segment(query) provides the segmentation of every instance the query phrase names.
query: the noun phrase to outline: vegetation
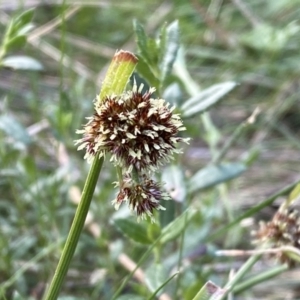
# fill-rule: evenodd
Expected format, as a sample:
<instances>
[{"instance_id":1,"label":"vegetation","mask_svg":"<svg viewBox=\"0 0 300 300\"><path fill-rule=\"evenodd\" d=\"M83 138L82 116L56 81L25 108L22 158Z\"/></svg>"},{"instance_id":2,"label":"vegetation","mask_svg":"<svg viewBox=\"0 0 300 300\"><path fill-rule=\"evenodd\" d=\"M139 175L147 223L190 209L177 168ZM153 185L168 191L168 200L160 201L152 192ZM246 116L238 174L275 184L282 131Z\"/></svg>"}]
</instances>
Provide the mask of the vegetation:
<instances>
[{"instance_id":1,"label":"vegetation","mask_svg":"<svg viewBox=\"0 0 300 300\"><path fill-rule=\"evenodd\" d=\"M83 189L97 169L95 191L89 190L91 204L74 254L69 251L71 262L66 277L53 282L60 299L115 299L120 300L163 299L296 299L299 295L299 214L297 209L300 192L299 159L299 50L298 0L266 1L227 0L181 1L90 1L50 1L45 4L39 1L11 1L0 2L0 100L0 189L0 299L42 299L49 286L64 248L80 200ZM78 151L73 141L83 139L76 131L81 130L99 101L111 94L122 95L124 87L134 67L134 72L125 90L142 86L141 96L151 89L153 98L161 98L175 107L174 114L180 114L186 130L177 132L178 141L190 141L178 145L183 153L174 153L174 158L161 166L157 160L144 181L165 198L161 185L173 199L161 202L150 210L144 205L139 218L124 204L117 211L112 203L119 191L114 182L124 183L129 171L134 182L139 182L149 166L135 164L132 171L128 162L124 166L115 158L116 168L110 159L109 148L104 148L105 158L91 163L84 159L84 150ZM139 61L126 73L111 72L108 66L119 49L134 53ZM57 299L50 293L45 299ZM122 197L134 207L132 200Z\"/></svg>"}]
</instances>

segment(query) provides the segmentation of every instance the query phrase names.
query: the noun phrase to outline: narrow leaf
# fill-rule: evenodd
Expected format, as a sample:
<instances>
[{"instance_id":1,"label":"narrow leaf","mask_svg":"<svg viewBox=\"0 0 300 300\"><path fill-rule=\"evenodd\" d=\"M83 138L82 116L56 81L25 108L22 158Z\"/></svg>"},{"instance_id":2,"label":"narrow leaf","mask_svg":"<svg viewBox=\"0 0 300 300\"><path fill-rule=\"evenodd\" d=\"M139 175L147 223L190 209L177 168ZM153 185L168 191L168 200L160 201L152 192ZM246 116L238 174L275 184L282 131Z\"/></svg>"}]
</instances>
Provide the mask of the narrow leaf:
<instances>
[{"instance_id":1,"label":"narrow leaf","mask_svg":"<svg viewBox=\"0 0 300 300\"><path fill-rule=\"evenodd\" d=\"M296 202L296 201L300 199L300 183L295 186L295 187L291 192L288 197L281 205L280 209L290 209L288 208Z\"/></svg>"},{"instance_id":2,"label":"narrow leaf","mask_svg":"<svg viewBox=\"0 0 300 300\"><path fill-rule=\"evenodd\" d=\"M170 75L173 65L174 62L176 58L179 47L179 28L178 21L175 21L169 25L166 30L166 34L165 47L161 64L161 82L164 82L166 78Z\"/></svg>"},{"instance_id":3,"label":"narrow leaf","mask_svg":"<svg viewBox=\"0 0 300 300\"><path fill-rule=\"evenodd\" d=\"M31 70L38 71L43 70L43 67L41 63L35 59L27 56L10 56L3 59L2 64L3 66L18 70Z\"/></svg>"},{"instance_id":4,"label":"narrow leaf","mask_svg":"<svg viewBox=\"0 0 300 300\"><path fill-rule=\"evenodd\" d=\"M193 299L194 300L216 300L221 299L224 294L225 294L226 290L221 288L210 281L208 281L201 289L196 295Z\"/></svg>"},{"instance_id":5,"label":"narrow leaf","mask_svg":"<svg viewBox=\"0 0 300 300\"><path fill-rule=\"evenodd\" d=\"M125 88L128 81L134 70L138 60L132 53L128 51L120 50L114 56L108 70L102 86L100 94L98 97L97 101L101 101L107 96L113 93L118 94L122 93Z\"/></svg>"},{"instance_id":6,"label":"narrow leaf","mask_svg":"<svg viewBox=\"0 0 300 300\"><path fill-rule=\"evenodd\" d=\"M189 192L194 192L203 189L211 187L218 184L229 180L239 176L241 174L246 171L247 168L245 164L241 163L224 163L219 165L210 165L200 170L195 174L191 177L188 183L188 188Z\"/></svg>"},{"instance_id":7,"label":"narrow leaf","mask_svg":"<svg viewBox=\"0 0 300 300\"><path fill-rule=\"evenodd\" d=\"M145 244L150 244L153 242L152 241L148 236L146 227L141 224L138 223L128 219L123 218L125 219L116 219L115 218L114 223L121 232L129 238L134 241L138 243Z\"/></svg>"},{"instance_id":8,"label":"narrow leaf","mask_svg":"<svg viewBox=\"0 0 300 300\"><path fill-rule=\"evenodd\" d=\"M138 56L139 63L137 64L137 68L136 70L141 77L145 80L146 80L149 86L153 86L157 87L159 84L159 80L154 73L142 56L138 55L137 58Z\"/></svg>"},{"instance_id":9,"label":"narrow leaf","mask_svg":"<svg viewBox=\"0 0 300 300\"><path fill-rule=\"evenodd\" d=\"M35 26L31 23L29 23L23 26L22 27L19 31L18 29L18 35L24 35L26 36Z\"/></svg>"},{"instance_id":10,"label":"narrow leaf","mask_svg":"<svg viewBox=\"0 0 300 300\"><path fill-rule=\"evenodd\" d=\"M234 82L225 82L223 83L214 85L202 91L196 95L189 99L183 104L181 108L183 117L190 117L198 113L202 113L210 108L221 100L223 96L230 92L237 84Z\"/></svg>"},{"instance_id":11,"label":"narrow leaf","mask_svg":"<svg viewBox=\"0 0 300 300\"><path fill-rule=\"evenodd\" d=\"M157 46L158 50L158 58L159 62L162 62L163 60L164 54L165 56L165 52L167 41L167 23L165 23L161 25L159 36L157 40L156 41Z\"/></svg>"},{"instance_id":12,"label":"narrow leaf","mask_svg":"<svg viewBox=\"0 0 300 300\"><path fill-rule=\"evenodd\" d=\"M14 36L11 40L10 38L5 45L6 49L6 51L13 51L13 50L22 48L26 43L26 36L24 35L16 35L18 36Z\"/></svg>"},{"instance_id":13,"label":"narrow leaf","mask_svg":"<svg viewBox=\"0 0 300 300\"><path fill-rule=\"evenodd\" d=\"M16 17L13 21L13 33L17 33L22 27L26 25L32 20L35 11L34 9L30 9L24 12L20 15Z\"/></svg>"},{"instance_id":14,"label":"narrow leaf","mask_svg":"<svg viewBox=\"0 0 300 300\"><path fill-rule=\"evenodd\" d=\"M148 39L144 30L143 26L135 19L133 22L134 32L135 32L136 40L139 51L140 56L142 56L146 63L150 64L150 58L148 52Z\"/></svg>"},{"instance_id":15,"label":"narrow leaf","mask_svg":"<svg viewBox=\"0 0 300 300\"><path fill-rule=\"evenodd\" d=\"M194 209L188 209L184 212L172 222L167 225L167 226L163 228L162 232L162 236L160 241L162 245L163 244L166 243L178 237L187 226L196 213L197 211Z\"/></svg>"},{"instance_id":16,"label":"narrow leaf","mask_svg":"<svg viewBox=\"0 0 300 300\"><path fill-rule=\"evenodd\" d=\"M288 199L289 205L290 205L300 197L300 182L299 185L298 183L289 195Z\"/></svg>"}]
</instances>

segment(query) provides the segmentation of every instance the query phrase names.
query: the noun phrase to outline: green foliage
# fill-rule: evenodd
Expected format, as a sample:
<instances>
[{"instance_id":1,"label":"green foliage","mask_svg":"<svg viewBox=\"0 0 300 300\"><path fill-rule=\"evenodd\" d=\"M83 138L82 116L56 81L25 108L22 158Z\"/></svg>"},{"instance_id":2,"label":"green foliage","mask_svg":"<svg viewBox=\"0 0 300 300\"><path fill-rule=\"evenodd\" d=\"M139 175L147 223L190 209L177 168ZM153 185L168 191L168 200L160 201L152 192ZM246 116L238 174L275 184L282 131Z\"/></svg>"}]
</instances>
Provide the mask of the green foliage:
<instances>
[{"instance_id":1,"label":"green foliage","mask_svg":"<svg viewBox=\"0 0 300 300\"><path fill-rule=\"evenodd\" d=\"M142 61L137 65L137 70L148 82L149 86L155 86L159 92L170 75L179 47L179 25L177 20L167 26L162 26L161 30L157 39L149 38L146 34L142 25L136 20L133 23L136 36L136 40L139 51L139 59Z\"/></svg>"},{"instance_id":2,"label":"green foliage","mask_svg":"<svg viewBox=\"0 0 300 300\"><path fill-rule=\"evenodd\" d=\"M163 270L158 266L155 267L155 272L153 273L148 274L149 278L151 275L153 282L150 281L150 277L147 283L147 280L146 283L149 287L150 291L156 284L157 286L157 287L155 291L153 293L148 299L148 300L155 299L160 290L164 288L174 277L178 275L178 273L173 274L172 276L163 282L159 285L160 282L159 282L161 278L163 273L162 272Z\"/></svg>"},{"instance_id":3,"label":"green foliage","mask_svg":"<svg viewBox=\"0 0 300 300\"><path fill-rule=\"evenodd\" d=\"M237 177L246 171L246 166L241 163L225 163L218 165L210 165L200 170L195 174L190 179L188 183L188 188L191 193L197 191L214 186L220 183L225 182L232 179Z\"/></svg>"},{"instance_id":4,"label":"green foliage","mask_svg":"<svg viewBox=\"0 0 300 300\"><path fill-rule=\"evenodd\" d=\"M264 51L273 53L284 50L290 39L294 37L299 31L299 25L296 24L296 22L292 22L283 28L277 29L271 26L266 24L262 24L258 26L253 30L249 33L241 37L242 43L258 51Z\"/></svg>"},{"instance_id":5,"label":"green foliage","mask_svg":"<svg viewBox=\"0 0 300 300\"><path fill-rule=\"evenodd\" d=\"M31 144L32 140L25 128L15 119L11 116L7 115L2 115L0 118L0 129L5 132L8 136L12 137L16 142L19 142L25 145Z\"/></svg>"},{"instance_id":6,"label":"green foliage","mask_svg":"<svg viewBox=\"0 0 300 300\"><path fill-rule=\"evenodd\" d=\"M299 27L298 23L299 1L238 1L246 5L246 13L233 1L198 1L190 2L179 0L166 2L146 0L138 4L126 0L121 3L111 2L109 6L81 2L80 8L48 4L41 4L19 15L13 5L7 10L7 4L0 3L0 9L7 17L1 15L0 45L0 109L0 299L30 299L35 297L52 276L76 210L76 190L80 194L90 166L82 158L83 154L75 149L73 141L80 137L75 133L92 113L93 101L101 86L107 64L117 49L136 51L139 61L133 78L157 89L156 96L166 99L183 118L188 131L180 133L183 137L191 137L190 144L182 146L182 152L156 175L173 199L161 203L167 210L157 213L157 223L138 222L123 208L116 213L110 202L116 194L112 182L117 181L115 171L107 157L91 203L89 218L80 238L60 299L151 299L165 293L172 299L194 300L199 291L205 291L209 279L223 287L233 282L230 296L242 299L278 299L277 287L297 300L297 277L288 274L288 267L263 256L254 268L242 257L219 257L219 249L255 249L250 237L257 220L268 219L274 208L283 204L288 208L297 209L299 198L299 97ZM243 278L228 281L230 270L245 266ZM33 13L35 30L48 29L40 34L38 43L32 43ZM134 275L131 268L119 258L125 255L139 268ZM262 113L251 124L246 121L258 106ZM277 279L283 271L292 283ZM270 279L273 289L261 283ZM112 297L120 287L119 296ZM179 275L172 277L180 269Z\"/></svg>"},{"instance_id":7,"label":"green foliage","mask_svg":"<svg viewBox=\"0 0 300 300\"><path fill-rule=\"evenodd\" d=\"M196 95L186 101L181 107L183 117L190 117L195 115L206 111L219 102L222 98L225 95L233 89L237 84L233 82L227 82L219 84L212 86L207 89L202 91Z\"/></svg>"},{"instance_id":8,"label":"green foliage","mask_svg":"<svg viewBox=\"0 0 300 300\"><path fill-rule=\"evenodd\" d=\"M4 54L4 56L6 52L14 50L16 48L20 48L24 46L26 41L26 34L28 30L30 27L30 23L34 13L34 9L31 9L27 11L16 17L12 19L8 26L4 35L3 42L2 46Z\"/></svg>"},{"instance_id":9,"label":"green foliage","mask_svg":"<svg viewBox=\"0 0 300 300\"><path fill-rule=\"evenodd\" d=\"M166 273L163 266L160 264L153 264L146 270L145 275L146 275L145 280L146 284L151 292L155 292L164 282L166 279Z\"/></svg>"},{"instance_id":10,"label":"green foliage","mask_svg":"<svg viewBox=\"0 0 300 300\"><path fill-rule=\"evenodd\" d=\"M183 213L179 216L172 222L167 225L167 226L163 228L162 232L162 236L159 243L164 244L173 240L179 236L186 228L188 224L195 215L197 211L193 209L189 209Z\"/></svg>"},{"instance_id":11,"label":"green foliage","mask_svg":"<svg viewBox=\"0 0 300 300\"><path fill-rule=\"evenodd\" d=\"M34 13L34 9L29 9L31 10L26 11L20 15L12 19L8 25L3 37L1 46L0 47L0 66L14 69L29 70L42 70L43 68L40 62L30 57L24 56L11 56L5 57L7 53L20 49L25 46L27 39L27 34L32 28L31 20L32 20Z\"/></svg>"},{"instance_id":12,"label":"green foliage","mask_svg":"<svg viewBox=\"0 0 300 300\"><path fill-rule=\"evenodd\" d=\"M150 244L154 241L147 236L147 229L144 225L137 223L133 220L127 219L115 219L114 222L117 227L125 236L138 243L145 244Z\"/></svg>"}]
</instances>

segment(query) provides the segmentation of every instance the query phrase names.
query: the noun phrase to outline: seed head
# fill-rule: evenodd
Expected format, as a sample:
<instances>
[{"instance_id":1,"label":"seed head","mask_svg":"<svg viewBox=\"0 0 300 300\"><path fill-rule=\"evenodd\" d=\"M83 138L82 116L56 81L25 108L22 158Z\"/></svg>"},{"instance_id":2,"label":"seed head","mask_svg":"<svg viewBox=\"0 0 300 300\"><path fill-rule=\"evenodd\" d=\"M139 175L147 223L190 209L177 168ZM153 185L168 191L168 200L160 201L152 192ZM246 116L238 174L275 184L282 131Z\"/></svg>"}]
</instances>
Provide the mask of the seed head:
<instances>
[{"instance_id":1,"label":"seed head","mask_svg":"<svg viewBox=\"0 0 300 300\"><path fill-rule=\"evenodd\" d=\"M254 232L255 239L256 237L255 243L265 244L269 247L275 248L283 246L291 246L300 249L300 219L299 214L296 210L290 211L287 209L281 209L277 211L272 220L266 223L264 222L260 222L258 231ZM287 262L291 264L292 262L291 258L287 254L283 253L279 253L275 255L283 262Z\"/></svg>"},{"instance_id":2,"label":"seed head","mask_svg":"<svg viewBox=\"0 0 300 300\"><path fill-rule=\"evenodd\" d=\"M170 198L168 194L162 191L161 185L153 180L149 178L145 175L140 178L139 182L135 182L131 177L126 177L121 184L119 193L118 193L116 198L112 202L115 206L116 210L124 202L128 203L130 209L136 213L139 219L145 219L148 215L151 219L153 223L154 221L153 214L154 210L164 210L165 208L159 204L161 200L169 200Z\"/></svg>"},{"instance_id":3,"label":"seed head","mask_svg":"<svg viewBox=\"0 0 300 300\"><path fill-rule=\"evenodd\" d=\"M143 86L138 89L135 84L133 89L118 95L111 95L102 100L95 101L95 111L93 116L89 118L87 123L82 130L76 131L84 136L75 142L79 145L78 149L86 149L85 157L89 160L96 156L101 157L110 154L111 160L120 170L119 175L124 177L120 179L120 190L113 202L117 210L123 202L127 202L131 210L135 212L139 219L145 219L148 215L154 222L154 210L164 210L159 201L169 199L168 194L162 191L161 185L148 177L161 166L172 158L174 153L181 153L177 148L177 142L188 142L188 140L177 136L179 131L185 130L179 115L173 113L174 107L170 108L168 103L161 99L152 98L155 89L151 88L147 93L141 93Z\"/></svg>"},{"instance_id":4,"label":"seed head","mask_svg":"<svg viewBox=\"0 0 300 300\"><path fill-rule=\"evenodd\" d=\"M86 158L91 158L97 154L101 157L107 153L111 153L111 159L115 164L126 168L129 174L134 167L138 172L155 171L158 167L171 159L174 153L180 152L176 147L177 142L188 142L188 140L177 136L179 131L185 130L179 115L173 113L174 107L170 108L168 103L161 99L155 99L151 96L156 89L152 88L144 94L141 93L142 85L138 90L135 85L133 90L122 93L124 94L110 96L102 101L97 101L95 105L95 112L83 129L77 132L83 134L83 138L75 142L80 145L77 149L86 149Z\"/></svg>"}]
</instances>

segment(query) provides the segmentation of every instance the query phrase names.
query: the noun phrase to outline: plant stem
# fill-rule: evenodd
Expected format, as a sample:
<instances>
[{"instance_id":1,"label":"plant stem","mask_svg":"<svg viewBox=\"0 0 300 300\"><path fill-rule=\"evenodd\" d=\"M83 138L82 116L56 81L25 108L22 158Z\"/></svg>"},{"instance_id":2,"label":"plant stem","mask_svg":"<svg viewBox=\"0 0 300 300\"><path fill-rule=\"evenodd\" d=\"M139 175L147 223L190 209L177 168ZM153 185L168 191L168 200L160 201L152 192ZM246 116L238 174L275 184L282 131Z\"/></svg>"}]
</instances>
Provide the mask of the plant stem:
<instances>
[{"instance_id":1,"label":"plant stem","mask_svg":"<svg viewBox=\"0 0 300 300\"><path fill-rule=\"evenodd\" d=\"M261 256L261 254L257 254L259 255L254 255L248 259L231 280L228 281L224 288L226 291L221 297L219 300L221 300L225 298L232 290L234 287L242 278L252 267L258 260Z\"/></svg>"},{"instance_id":2,"label":"plant stem","mask_svg":"<svg viewBox=\"0 0 300 300\"><path fill-rule=\"evenodd\" d=\"M103 162L103 158L95 157L91 167L82 193L81 200L77 208L75 216L65 245L50 286L46 295L44 298L46 300L53 300L57 299L60 290L69 267L72 258L76 248L81 232L83 228L96 185L102 166Z\"/></svg>"},{"instance_id":3,"label":"plant stem","mask_svg":"<svg viewBox=\"0 0 300 300\"><path fill-rule=\"evenodd\" d=\"M258 108L256 108L252 114L246 121L241 124L234 130L233 134L220 151L214 158L213 161L214 164L219 164L227 153L228 151L231 147L238 139L244 132L246 130L252 125L254 124L257 116L260 112Z\"/></svg>"},{"instance_id":4,"label":"plant stem","mask_svg":"<svg viewBox=\"0 0 300 300\"><path fill-rule=\"evenodd\" d=\"M280 274L285 271L289 268L287 264L282 264L284 265L277 266L271 269L261 273L246 280L237 285L236 286L233 290L235 295L240 293L250 288L251 287L268 280Z\"/></svg>"},{"instance_id":5,"label":"plant stem","mask_svg":"<svg viewBox=\"0 0 300 300\"><path fill-rule=\"evenodd\" d=\"M103 164L104 158L100 158L96 155L93 161L82 193L81 200L78 206L68 237L51 283L44 297L44 300L56 300L68 270L78 242L80 234L83 228L90 205L98 178ZM125 88L128 81L133 72L138 60L133 54L127 51L119 50L113 58L104 80L100 94L97 99L98 102L104 101L106 97L114 94L116 95L122 93Z\"/></svg>"}]
</instances>

